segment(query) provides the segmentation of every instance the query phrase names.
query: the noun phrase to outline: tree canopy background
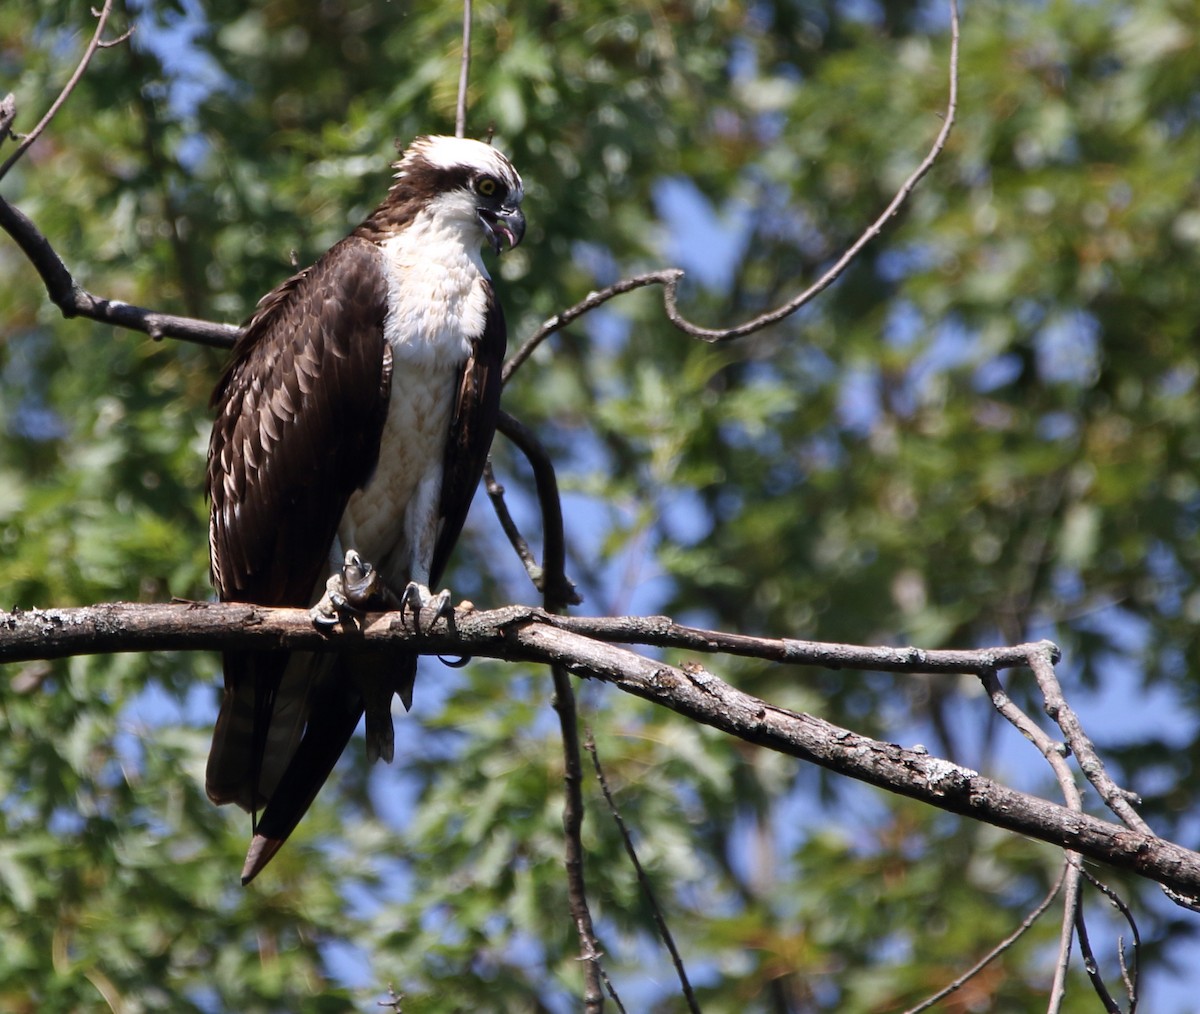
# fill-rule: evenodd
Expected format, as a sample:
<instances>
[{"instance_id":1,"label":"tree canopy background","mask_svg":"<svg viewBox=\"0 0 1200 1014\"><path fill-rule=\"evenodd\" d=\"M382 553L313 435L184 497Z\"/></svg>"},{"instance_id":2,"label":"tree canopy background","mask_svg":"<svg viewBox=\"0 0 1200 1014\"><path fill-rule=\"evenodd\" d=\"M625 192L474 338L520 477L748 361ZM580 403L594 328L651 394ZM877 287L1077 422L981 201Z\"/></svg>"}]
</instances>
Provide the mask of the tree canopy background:
<instances>
[{"instance_id":1,"label":"tree canopy background","mask_svg":"<svg viewBox=\"0 0 1200 1014\"><path fill-rule=\"evenodd\" d=\"M505 404L550 446L566 493L569 567L590 612L659 612L720 629L838 641L968 647L1049 637L1063 646L1073 703L1156 831L1188 845L1200 835L1194 767L1200 748L1200 349L1196 320L1200 211L1196 4L1180 0L977 3L965 11L960 119L948 150L890 228L831 290L789 321L728 346L699 345L670 328L652 289L622 297L554 338L506 389ZM426 659L411 716L398 718L396 764L371 772L353 748L271 871L247 891L236 883L249 822L206 802L201 775L220 680L215 655L86 657L14 668L0 682L0 1000L5 1010L368 1010L393 982L410 1010L570 1010L579 970L561 874L561 759L543 671L481 660L458 672ZM497 267L513 343L596 286L667 263L689 269L684 311L698 322L729 325L786 299L846 248L926 151L944 101L947 40L941 5L903 2L565 2L477 9L468 133L489 129L526 178L529 234ZM348 0L127 4L132 42L100 53L61 114L2 185L93 292L164 310L238 323L270 287L340 238L384 193L393 138L452 131L461 15L457 5ZM1055 876L1056 850L834 778L599 686L581 688L581 706L707 1011L895 1011L939 988L1015 926ZM202 470L220 352L60 318L17 248L0 241L0 589L5 607L209 596ZM1049 795L1054 783L970 681L807 671L723 658L722 676L756 695L887 740L911 743ZM588 878L608 970L633 1010L680 1002L619 839L589 785ZM0 90L13 90L27 131L63 85L92 26L86 3L16 0L0 5ZM1151 885L1105 873L1137 911L1150 1009L1170 1012L1197 919L1158 901ZM1030 1011L1044 1007L1057 924L1048 918L944 1009ZM480 605L536 599L481 496L447 585ZM495 463L526 533L538 530L523 462L498 438ZM1095 996L1078 984L1065 1009L1094 1011ZM1035 710L1036 693L1014 680L1009 692Z\"/></svg>"}]
</instances>

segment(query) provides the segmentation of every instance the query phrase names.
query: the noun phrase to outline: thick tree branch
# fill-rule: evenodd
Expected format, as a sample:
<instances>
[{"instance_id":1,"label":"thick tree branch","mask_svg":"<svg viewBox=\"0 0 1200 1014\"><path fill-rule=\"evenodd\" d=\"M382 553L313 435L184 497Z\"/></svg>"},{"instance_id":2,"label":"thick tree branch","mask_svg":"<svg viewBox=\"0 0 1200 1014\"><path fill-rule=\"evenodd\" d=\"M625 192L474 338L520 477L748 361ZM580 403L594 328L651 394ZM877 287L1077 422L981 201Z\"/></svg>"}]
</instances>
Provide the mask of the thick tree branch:
<instances>
[{"instance_id":1,"label":"thick tree branch","mask_svg":"<svg viewBox=\"0 0 1200 1014\"><path fill-rule=\"evenodd\" d=\"M398 613L370 613L361 629L322 633L312 626L308 612L232 603L177 602L172 604L111 603L77 608L16 610L0 614L0 663L88 654L153 650L240 650L270 646L304 650L341 651L340 638L349 637L384 649L408 639ZM454 615L458 636L469 617L494 628L541 623L597 641L735 655L794 665L918 674L975 674L1027 666L1030 650L1036 647L1056 656L1058 649L1051 642L970 650L931 650L862 646L777 638L763 638L680 625L663 616L586 617L556 615L534 606L515 605L485 612L461 610ZM441 653L445 645L459 643L453 634L442 640L439 627L430 636L429 654ZM263 637L277 639L275 644L263 645Z\"/></svg>"},{"instance_id":2,"label":"thick tree branch","mask_svg":"<svg viewBox=\"0 0 1200 1014\"><path fill-rule=\"evenodd\" d=\"M788 711L737 690L698 665L673 666L572 630L575 620L528 607L456 612L452 628L442 623L428 634L415 634L403 616L394 613L368 614L361 629L345 629L325 635L314 629L306 610L194 603L150 605L121 604L0 614L0 662L100 652L283 647L312 650L337 650L346 645L399 646L429 654L457 654L562 665L576 677L599 680L755 744L808 761L939 808L993 824L1138 874L1191 897L1200 894L1200 854L1166 841L1009 788L968 769L915 750L873 740L810 715ZM910 669L927 672L930 652L915 655ZM848 649L844 655L868 657L878 649ZM977 652L977 662L994 651Z\"/></svg>"}]
</instances>

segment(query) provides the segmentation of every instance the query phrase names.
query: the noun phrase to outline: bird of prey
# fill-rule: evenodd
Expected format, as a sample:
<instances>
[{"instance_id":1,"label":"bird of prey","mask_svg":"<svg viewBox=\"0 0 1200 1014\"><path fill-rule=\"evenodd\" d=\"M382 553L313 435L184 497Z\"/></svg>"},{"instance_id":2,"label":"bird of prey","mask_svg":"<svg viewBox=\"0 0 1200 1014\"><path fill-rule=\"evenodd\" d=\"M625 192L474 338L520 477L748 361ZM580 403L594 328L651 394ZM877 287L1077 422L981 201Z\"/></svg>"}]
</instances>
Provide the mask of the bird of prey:
<instances>
[{"instance_id":1,"label":"bird of prey","mask_svg":"<svg viewBox=\"0 0 1200 1014\"><path fill-rule=\"evenodd\" d=\"M487 143L429 135L414 140L395 165L395 180L385 200L346 238L263 298L242 333L212 397L216 414L208 455L211 575L220 600L311 608L316 624L335 624L347 609L398 600L415 608L446 605L449 594L433 595L479 481L496 425L506 332L502 313L480 251L485 242L498 253L524 236L523 182L509 160ZM367 758L393 758L392 695L410 707L417 656L259 650L224 652L224 693L207 767L206 791L215 804L235 803L251 813L253 837L241 878L246 884L267 864L302 818L366 711Z\"/></svg>"}]
</instances>

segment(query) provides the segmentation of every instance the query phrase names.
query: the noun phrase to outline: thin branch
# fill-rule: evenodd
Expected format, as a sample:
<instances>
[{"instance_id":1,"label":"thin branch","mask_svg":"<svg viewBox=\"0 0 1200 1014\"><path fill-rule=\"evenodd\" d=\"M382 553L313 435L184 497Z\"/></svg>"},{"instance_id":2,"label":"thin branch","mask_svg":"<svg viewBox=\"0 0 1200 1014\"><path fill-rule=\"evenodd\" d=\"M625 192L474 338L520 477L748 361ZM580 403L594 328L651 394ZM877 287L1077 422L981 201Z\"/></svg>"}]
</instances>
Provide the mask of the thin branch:
<instances>
[{"instance_id":1,"label":"thin branch","mask_svg":"<svg viewBox=\"0 0 1200 1014\"><path fill-rule=\"evenodd\" d=\"M1050 658L1035 649L1030 654L1030 667L1042 692L1045 711L1059 726L1085 775L1111 810L1129 826L1144 833L1151 831L1149 826L1133 808L1128 794L1110 778L1092 743L1066 699ZM1099 974L1086 932L1082 910L1077 908L1074 921L1086 970L1097 994L1107 1011L1120 1013L1120 1007L1108 992ZM1197 898L1182 899L1167 890L1172 899L1194 908L1197 904ZM1105 887L1100 888L1114 900L1116 895ZM1131 1001L1136 1007L1136 989L1131 994ZM1080 866L1079 875L1084 875Z\"/></svg>"},{"instance_id":2,"label":"thin branch","mask_svg":"<svg viewBox=\"0 0 1200 1014\"><path fill-rule=\"evenodd\" d=\"M829 269L815 282L784 305L729 328L709 328L694 324L683 316L678 309L678 286L685 273L681 269L667 268L628 278L590 294L582 301L550 318L528 339L522 344L506 365L504 375L505 383L546 338L565 327L580 316L615 297L648 285L662 285L664 311L671 324L688 336L711 343L730 341L761 330L794 314L837 280L870 242L879 236L890 219L895 217L916 186L928 173L945 148L957 115L960 26L958 0L950 0L950 25L951 35L948 96L942 124L929 151L901 186L883 211Z\"/></svg>"},{"instance_id":3,"label":"thin branch","mask_svg":"<svg viewBox=\"0 0 1200 1014\"><path fill-rule=\"evenodd\" d=\"M1135 1014L1138 1002L1139 956L1141 947L1140 934L1137 924L1129 908L1116 892L1086 870L1083 870L1083 876L1091 885L1103 893L1123 917L1130 928L1133 939L1133 965L1131 970L1125 959L1124 942L1123 938L1118 938L1118 955L1122 977L1130 1002L1129 1014Z\"/></svg>"},{"instance_id":4,"label":"thin branch","mask_svg":"<svg viewBox=\"0 0 1200 1014\"><path fill-rule=\"evenodd\" d=\"M127 39L131 33L127 32L120 37L106 44L101 38L111 12L113 0L106 0L100 12L92 11L97 20L93 35L72 75L39 123L20 142L15 150L0 166L0 178L1 180L44 131L78 84L87 68L97 48L119 44Z\"/></svg>"},{"instance_id":5,"label":"thin branch","mask_svg":"<svg viewBox=\"0 0 1200 1014\"><path fill-rule=\"evenodd\" d=\"M471 54L472 0L463 0L462 50L456 109L455 136L461 138L465 136Z\"/></svg>"},{"instance_id":6,"label":"thin branch","mask_svg":"<svg viewBox=\"0 0 1200 1014\"><path fill-rule=\"evenodd\" d=\"M550 665L554 688L553 706L559 718L564 760L564 803L563 807L564 863L567 875L569 905L580 943L580 955L584 969L584 984L583 1007L587 1014L597 1014L604 1009L602 985L603 970L600 961L603 953L599 948L587 899L584 871L585 853L582 844L582 825L585 812L582 797L582 767L579 750L578 723L573 686L567 669L559 662ZM610 981L609 989L616 995Z\"/></svg>"},{"instance_id":7,"label":"thin branch","mask_svg":"<svg viewBox=\"0 0 1200 1014\"><path fill-rule=\"evenodd\" d=\"M1081 909L1076 911L1075 928L1086 973L1107 1014L1123 1014L1122 1010L1109 992L1100 973L1098 965L1091 947L1084 918Z\"/></svg>"},{"instance_id":8,"label":"thin branch","mask_svg":"<svg viewBox=\"0 0 1200 1014\"><path fill-rule=\"evenodd\" d=\"M111 300L93 295L80 286L46 239L27 216L0 196L0 225L14 240L40 275L51 300L67 318L82 317L145 333L156 339L169 337L218 348L230 348L241 329L235 326L156 312L116 300Z\"/></svg>"},{"instance_id":9,"label":"thin branch","mask_svg":"<svg viewBox=\"0 0 1200 1014\"><path fill-rule=\"evenodd\" d=\"M555 613L569 605L579 604L582 600L574 586L565 573L566 547L561 502L552 461L533 431L507 412L500 410L497 429L521 451L533 470L536 492L543 520L543 594L548 612Z\"/></svg>"},{"instance_id":10,"label":"thin branch","mask_svg":"<svg viewBox=\"0 0 1200 1014\"><path fill-rule=\"evenodd\" d=\"M1133 807L1133 803L1139 801L1135 794L1121 788L1109 775L1092 742L1066 698L1050 660L1034 660L1031 656L1031 667L1043 696L1045 712L1060 728L1084 775L1095 788L1111 811L1129 826L1144 832L1151 831L1148 824Z\"/></svg>"},{"instance_id":11,"label":"thin branch","mask_svg":"<svg viewBox=\"0 0 1200 1014\"><path fill-rule=\"evenodd\" d=\"M582 825L585 813L582 795L582 766L579 747L578 719L573 686L567 669L560 661L553 661L550 667L554 687L553 706L559 718L564 761L564 804L563 809L564 851L569 903L579 938L581 959L584 963L584 1011L595 1014L603 1010L605 984L619 1007L621 1003L614 987L604 974L600 961L601 956L586 895ZM565 574L565 536L561 500L552 461L534 434L514 417L501 410L497 428L524 454L532 469L543 523L543 603L547 614L557 614L580 599Z\"/></svg>"},{"instance_id":12,"label":"thin branch","mask_svg":"<svg viewBox=\"0 0 1200 1014\"><path fill-rule=\"evenodd\" d=\"M995 672L982 675L981 679L996 710L1038 748L1053 770L1069 810L1082 813L1082 798L1069 766L1065 761L1061 744L1054 741L1007 696ZM1058 1014L1066 994L1066 984L1075 926L1080 917L1080 863L1077 853L1067 851L1064 890L1064 918L1061 926L1059 948L1047 1014ZM1036 658L1045 665L1050 665L1047 657L1034 649L1029 656L1031 666Z\"/></svg>"},{"instance_id":13,"label":"thin branch","mask_svg":"<svg viewBox=\"0 0 1200 1014\"><path fill-rule=\"evenodd\" d=\"M400 613L368 613L361 626L324 633L315 629L307 610L218 603L154 604L112 603L75 609L0 612L0 662L126 651L276 649L326 651L403 648L423 654L467 655L518 661L562 664L574 677L598 680L739 738L945 810L1001 827L1134 873L1185 894L1200 894L1200 855L1178 845L1005 786L974 771L919 750L874 740L811 715L790 711L740 691L695 664L683 669L571 630L571 617L554 617L535 607L513 606L490 611L456 610L452 629L443 621L417 636Z\"/></svg>"},{"instance_id":14,"label":"thin branch","mask_svg":"<svg viewBox=\"0 0 1200 1014\"><path fill-rule=\"evenodd\" d=\"M492 504L494 511L511 546L523 565L529 578L536 589L541 592L544 587L544 570L537 562L527 541L521 533L507 506L504 486L496 479L492 462L490 456L485 465L483 477L485 490Z\"/></svg>"},{"instance_id":15,"label":"thin branch","mask_svg":"<svg viewBox=\"0 0 1200 1014\"><path fill-rule=\"evenodd\" d=\"M919 1014L933 1007L943 999L962 987L994 960L1014 945L1019 938L1033 926L1049 907L1062 889L1067 873L1068 864L1064 863L1058 878L1047 894L1023 920L1015 930L986 954L974 965L942 989L915 1007L909 1009L903 1014Z\"/></svg>"},{"instance_id":16,"label":"thin branch","mask_svg":"<svg viewBox=\"0 0 1200 1014\"><path fill-rule=\"evenodd\" d=\"M589 727L586 731L585 748L591 756L596 776L613 819L621 835L625 850L634 868L640 889L650 908L652 916L661 938L669 953L679 979L686 1003L693 1014L700 1014L700 1009L686 972L684 964L638 855L630 833L611 792L599 758L594 738Z\"/></svg>"},{"instance_id":17,"label":"thin branch","mask_svg":"<svg viewBox=\"0 0 1200 1014\"><path fill-rule=\"evenodd\" d=\"M509 359L503 370L503 382L507 383L513 374L527 360L546 338L561 330L580 317L615 297L649 285L667 285L675 282L685 274L681 269L667 268L624 279L602 289L590 293L581 301L549 318L525 341Z\"/></svg>"},{"instance_id":18,"label":"thin branch","mask_svg":"<svg viewBox=\"0 0 1200 1014\"><path fill-rule=\"evenodd\" d=\"M1043 651L1056 660L1060 649L1050 641L975 649L922 649L915 647L872 647L788 638L774 638L719 631L679 624L664 616L579 617L549 618L554 625L601 641L750 657L791 665L812 665L834 670L847 669L919 674L966 674L981 675L990 671L1027 667L1030 650Z\"/></svg>"}]
</instances>

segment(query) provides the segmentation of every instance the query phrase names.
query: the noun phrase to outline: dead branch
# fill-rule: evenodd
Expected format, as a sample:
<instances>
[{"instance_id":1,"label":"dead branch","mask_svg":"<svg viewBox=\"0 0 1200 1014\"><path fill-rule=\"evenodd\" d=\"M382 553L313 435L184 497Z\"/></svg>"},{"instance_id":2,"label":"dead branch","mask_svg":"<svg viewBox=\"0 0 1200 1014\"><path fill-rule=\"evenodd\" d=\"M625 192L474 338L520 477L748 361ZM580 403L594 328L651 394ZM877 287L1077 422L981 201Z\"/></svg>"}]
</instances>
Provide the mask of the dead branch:
<instances>
[{"instance_id":1,"label":"dead branch","mask_svg":"<svg viewBox=\"0 0 1200 1014\"><path fill-rule=\"evenodd\" d=\"M665 316L674 327L690 337L710 343L731 341L761 330L794 314L837 280L868 244L880 235L886 225L899 211L917 185L930 170L944 149L955 121L957 111L960 26L957 0L950 0L951 47L950 51L948 96L942 124L929 151L900 187L883 211L819 279L786 303L740 324L726 328L710 328L691 323L678 309L678 286L685 273L679 268L667 268L621 280L603 289L590 293L580 302L548 319L523 343L505 366L504 379L506 383L544 340L584 314L617 296L650 285L661 285Z\"/></svg>"},{"instance_id":2,"label":"dead branch","mask_svg":"<svg viewBox=\"0 0 1200 1014\"><path fill-rule=\"evenodd\" d=\"M240 329L235 326L156 312L120 301L95 296L77 283L64 263L44 236L27 216L0 196L0 226L11 236L41 277L51 300L67 318L82 317L145 333L156 339L169 337L218 348L231 347Z\"/></svg>"},{"instance_id":3,"label":"dead branch","mask_svg":"<svg viewBox=\"0 0 1200 1014\"><path fill-rule=\"evenodd\" d=\"M605 975L600 960L602 953L595 935L593 921L587 899L584 872L585 853L582 842L582 828L585 812L582 794L582 767L574 689L566 667L558 660L549 665L554 688L552 704L559 719L564 762L564 803L563 807L564 861L567 876L568 900L580 943L580 955L584 972L583 1006L587 1014L597 1014L605 1006L602 985L606 985L618 1008L623 1007L615 988ZM543 535L542 591L544 610L549 615L558 614L580 599L565 574L566 544L561 502L553 463L536 436L515 418L501 410L497 428L523 453L533 471L536 491L541 512Z\"/></svg>"},{"instance_id":4,"label":"dead branch","mask_svg":"<svg viewBox=\"0 0 1200 1014\"><path fill-rule=\"evenodd\" d=\"M973 771L924 752L874 740L811 715L789 711L739 691L696 664L670 665L572 630L573 620L530 607L514 606L491 611L457 610L451 624L441 622L429 633L415 634L408 619L397 613L368 614L360 628L344 628L327 635L314 629L306 609L275 609L239 604L109 604L71 609L17 611L0 615L0 662L103 652L277 647L319 651L402 646L426 654L466 655L562 665L576 678L596 679L744 740L798 758L941 809L986 822L1143 876L1185 895L1200 895L1200 855L1156 836L1129 829L1007 787ZM913 661L913 671L928 671L920 661Z\"/></svg>"},{"instance_id":5,"label":"dead branch","mask_svg":"<svg viewBox=\"0 0 1200 1014\"><path fill-rule=\"evenodd\" d=\"M983 674L982 681L996 710L1039 750L1053 771L1068 808L1075 812L1082 812L1082 798L1060 744L1055 742L1005 693L996 673ZM1058 1014L1066 994L1066 981L1076 924L1081 922L1080 891L1081 871L1078 854L1070 850L1066 853L1063 879L1064 913L1060 931L1059 946L1047 1014ZM1049 665L1040 652L1031 649L1029 657L1030 665Z\"/></svg>"}]
</instances>

